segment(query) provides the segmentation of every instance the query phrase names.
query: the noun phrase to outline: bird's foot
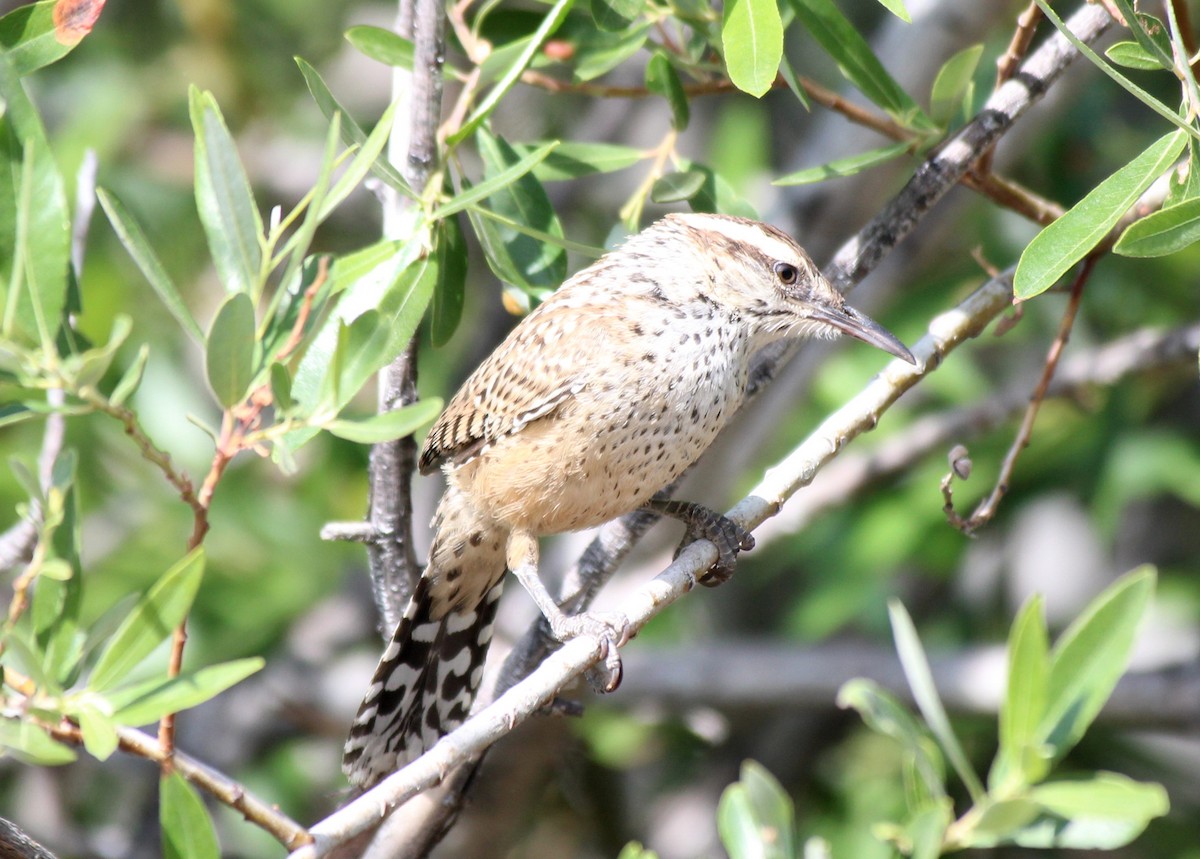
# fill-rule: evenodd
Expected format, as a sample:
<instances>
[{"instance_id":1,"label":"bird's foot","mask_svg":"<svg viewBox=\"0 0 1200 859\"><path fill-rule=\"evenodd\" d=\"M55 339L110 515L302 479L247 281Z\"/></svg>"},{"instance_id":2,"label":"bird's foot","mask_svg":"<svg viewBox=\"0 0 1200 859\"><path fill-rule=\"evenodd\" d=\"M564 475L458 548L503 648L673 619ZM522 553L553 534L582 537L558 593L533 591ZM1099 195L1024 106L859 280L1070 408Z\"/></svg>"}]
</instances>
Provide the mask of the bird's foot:
<instances>
[{"instance_id":1,"label":"bird's foot","mask_svg":"<svg viewBox=\"0 0 1200 859\"><path fill-rule=\"evenodd\" d=\"M555 617L549 617L552 634L562 643L581 635L590 635L600 642L603 649L602 661L591 668L587 674L590 686L599 693L613 692L620 684L623 671L618 649L631 638L628 619L622 612L598 611L569 616L560 613Z\"/></svg>"},{"instance_id":2,"label":"bird's foot","mask_svg":"<svg viewBox=\"0 0 1200 859\"><path fill-rule=\"evenodd\" d=\"M675 554L676 558L688 544L701 539L710 541L716 548L718 556L713 566L699 578L700 584L711 588L728 581L735 569L739 552L751 550L755 544L754 536L747 530L723 515L701 505L685 501L655 498L645 505L646 508L684 522L688 529Z\"/></svg>"}]
</instances>

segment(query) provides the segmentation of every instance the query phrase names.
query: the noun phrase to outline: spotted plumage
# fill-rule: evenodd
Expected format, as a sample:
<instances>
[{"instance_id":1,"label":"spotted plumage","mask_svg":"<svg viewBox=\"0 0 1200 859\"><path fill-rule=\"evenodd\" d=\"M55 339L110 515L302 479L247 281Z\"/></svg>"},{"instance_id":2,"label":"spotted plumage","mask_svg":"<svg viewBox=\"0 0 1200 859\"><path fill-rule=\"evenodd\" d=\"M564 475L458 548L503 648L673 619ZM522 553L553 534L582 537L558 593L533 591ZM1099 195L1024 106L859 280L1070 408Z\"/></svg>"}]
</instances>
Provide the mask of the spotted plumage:
<instances>
[{"instance_id":1,"label":"spotted plumage","mask_svg":"<svg viewBox=\"0 0 1200 859\"><path fill-rule=\"evenodd\" d=\"M847 306L793 239L772 227L732 216L671 214L574 276L523 321L465 382L428 434L419 462L423 473L442 468L449 484L434 519L435 536L426 571L375 675L347 742L344 767L352 782L367 787L421 752L464 719L474 695L506 566L519 577L562 638L589 627L560 613L537 578L537 537L594 526L648 504L655 493L678 477L710 444L741 402L753 352L782 337L852 335L911 360L900 341Z\"/></svg>"}]
</instances>

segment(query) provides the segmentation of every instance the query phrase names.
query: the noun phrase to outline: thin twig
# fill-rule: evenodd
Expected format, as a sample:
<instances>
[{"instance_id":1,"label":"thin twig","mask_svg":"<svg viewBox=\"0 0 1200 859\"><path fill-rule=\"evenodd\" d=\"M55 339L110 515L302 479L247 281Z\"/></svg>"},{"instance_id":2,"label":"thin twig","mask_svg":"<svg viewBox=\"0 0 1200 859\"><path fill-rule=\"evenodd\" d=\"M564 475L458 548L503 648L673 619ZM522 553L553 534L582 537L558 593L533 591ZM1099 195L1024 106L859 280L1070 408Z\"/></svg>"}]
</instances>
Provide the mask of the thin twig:
<instances>
[{"instance_id":1,"label":"thin twig","mask_svg":"<svg viewBox=\"0 0 1200 859\"><path fill-rule=\"evenodd\" d=\"M311 842L312 838L302 826L252 794L242 785L177 749L170 753L173 769L186 779L221 802L242 813L244 818L268 832L290 850ZM116 726L120 749L135 756L163 765L169 754L149 735L132 727ZM6 666L3 682L27 699L31 699L37 694L37 687L33 680ZM75 725L65 720L55 725L42 725L53 738L79 746L83 744L82 731Z\"/></svg>"},{"instance_id":2,"label":"thin twig","mask_svg":"<svg viewBox=\"0 0 1200 859\"><path fill-rule=\"evenodd\" d=\"M1009 490L1016 463L1021 453L1029 445L1037 415L1050 387L1056 369L1073 327L1082 298L1083 289L1093 270L1098 257L1088 256L1072 285L1069 301L1062 317L1057 334L1049 350L1039 380L1031 397L1021 424L1003 461L992 491L970 516L964 519L954 510L951 487L954 471L942 481L942 490L945 503L944 508L948 521L963 533L972 534L994 518L1000 503Z\"/></svg>"}]
</instances>

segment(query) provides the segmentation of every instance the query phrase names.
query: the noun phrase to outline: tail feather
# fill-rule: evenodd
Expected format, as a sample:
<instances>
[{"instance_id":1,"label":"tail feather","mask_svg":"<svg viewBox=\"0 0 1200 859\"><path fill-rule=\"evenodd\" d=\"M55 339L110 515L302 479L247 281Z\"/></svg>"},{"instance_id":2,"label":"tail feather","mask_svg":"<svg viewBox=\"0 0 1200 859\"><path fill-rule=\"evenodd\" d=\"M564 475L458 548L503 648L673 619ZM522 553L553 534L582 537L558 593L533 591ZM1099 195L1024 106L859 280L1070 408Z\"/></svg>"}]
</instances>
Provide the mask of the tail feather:
<instances>
[{"instance_id":1,"label":"tail feather","mask_svg":"<svg viewBox=\"0 0 1200 859\"><path fill-rule=\"evenodd\" d=\"M466 719L480 683L503 580L503 569L477 605L458 608L435 618L431 579L422 577L382 657L354 722L344 749L343 768L351 783L365 789L414 759Z\"/></svg>"}]
</instances>

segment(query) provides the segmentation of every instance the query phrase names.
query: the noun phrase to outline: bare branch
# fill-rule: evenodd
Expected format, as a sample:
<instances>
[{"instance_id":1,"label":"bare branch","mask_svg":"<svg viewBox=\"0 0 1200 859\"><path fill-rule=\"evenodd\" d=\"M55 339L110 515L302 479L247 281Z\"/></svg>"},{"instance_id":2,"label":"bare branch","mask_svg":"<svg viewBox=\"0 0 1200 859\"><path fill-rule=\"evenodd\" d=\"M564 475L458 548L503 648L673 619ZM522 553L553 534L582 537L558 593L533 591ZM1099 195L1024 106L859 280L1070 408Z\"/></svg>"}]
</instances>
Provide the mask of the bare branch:
<instances>
[{"instance_id":1,"label":"bare branch","mask_svg":"<svg viewBox=\"0 0 1200 859\"><path fill-rule=\"evenodd\" d=\"M44 847L32 839L14 824L0 817L0 856L4 859L55 859L54 855Z\"/></svg>"}]
</instances>

